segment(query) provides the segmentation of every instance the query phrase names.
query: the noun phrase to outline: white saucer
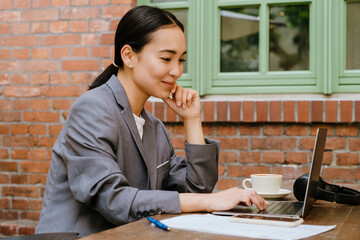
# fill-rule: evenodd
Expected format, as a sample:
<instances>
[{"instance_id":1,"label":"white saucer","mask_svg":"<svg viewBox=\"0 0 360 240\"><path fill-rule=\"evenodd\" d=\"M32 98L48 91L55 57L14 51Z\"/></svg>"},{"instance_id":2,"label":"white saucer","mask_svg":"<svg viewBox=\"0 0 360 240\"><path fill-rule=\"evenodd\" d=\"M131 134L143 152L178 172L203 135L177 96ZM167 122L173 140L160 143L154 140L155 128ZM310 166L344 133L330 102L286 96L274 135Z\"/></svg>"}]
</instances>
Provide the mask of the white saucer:
<instances>
[{"instance_id":1,"label":"white saucer","mask_svg":"<svg viewBox=\"0 0 360 240\"><path fill-rule=\"evenodd\" d=\"M291 190L285 189L279 189L281 190L277 193L266 193L256 192L260 195L265 198L282 198L286 196L292 192Z\"/></svg>"}]
</instances>

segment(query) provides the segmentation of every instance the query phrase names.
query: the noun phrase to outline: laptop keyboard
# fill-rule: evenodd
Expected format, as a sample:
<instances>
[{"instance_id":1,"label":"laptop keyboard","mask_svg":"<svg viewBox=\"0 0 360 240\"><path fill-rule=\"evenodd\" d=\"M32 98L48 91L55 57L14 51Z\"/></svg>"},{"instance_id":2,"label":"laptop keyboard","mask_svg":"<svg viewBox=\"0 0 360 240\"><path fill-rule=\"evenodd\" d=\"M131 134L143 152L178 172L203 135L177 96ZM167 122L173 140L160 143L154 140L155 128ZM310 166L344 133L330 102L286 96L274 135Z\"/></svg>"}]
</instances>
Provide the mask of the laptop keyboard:
<instances>
[{"instance_id":1,"label":"laptop keyboard","mask_svg":"<svg viewBox=\"0 0 360 240\"><path fill-rule=\"evenodd\" d=\"M284 201L274 201L270 203L266 209L266 210L259 211L258 213L265 214L284 215L299 215L301 214L301 210L303 206L303 202L301 201L288 202Z\"/></svg>"}]
</instances>

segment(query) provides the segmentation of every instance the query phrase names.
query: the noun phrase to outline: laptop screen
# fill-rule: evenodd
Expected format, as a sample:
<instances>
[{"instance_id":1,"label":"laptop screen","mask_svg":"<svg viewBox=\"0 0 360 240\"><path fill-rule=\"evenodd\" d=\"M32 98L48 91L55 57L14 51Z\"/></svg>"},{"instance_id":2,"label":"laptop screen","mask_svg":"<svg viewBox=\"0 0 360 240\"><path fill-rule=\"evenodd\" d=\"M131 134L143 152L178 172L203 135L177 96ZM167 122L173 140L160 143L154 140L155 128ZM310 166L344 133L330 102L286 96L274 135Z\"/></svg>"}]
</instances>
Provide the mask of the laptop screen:
<instances>
[{"instance_id":1,"label":"laptop screen","mask_svg":"<svg viewBox=\"0 0 360 240\"><path fill-rule=\"evenodd\" d=\"M303 218L308 214L312 207L316 199L316 193L319 180L324 150L326 139L327 133L327 129L322 128L318 128L314 148L313 153L308 182L307 181L307 186L304 200L304 204L302 212L302 216Z\"/></svg>"}]
</instances>

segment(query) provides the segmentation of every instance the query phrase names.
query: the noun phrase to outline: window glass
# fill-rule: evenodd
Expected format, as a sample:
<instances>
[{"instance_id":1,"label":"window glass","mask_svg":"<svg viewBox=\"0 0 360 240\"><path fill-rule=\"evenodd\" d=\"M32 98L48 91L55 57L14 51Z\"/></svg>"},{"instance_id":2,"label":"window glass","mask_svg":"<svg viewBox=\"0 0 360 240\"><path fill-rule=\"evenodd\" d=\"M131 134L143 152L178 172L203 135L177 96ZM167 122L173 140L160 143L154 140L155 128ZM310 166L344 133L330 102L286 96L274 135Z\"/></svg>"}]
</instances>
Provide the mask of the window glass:
<instances>
[{"instance_id":1,"label":"window glass","mask_svg":"<svg viewBox=\"0 0 360 240\"><path fill-rule=\"evenodd\" d=\"M346 69L351 70L360 69L360 1L358 2L347 2L346 13L346 65Z\"/></svg>"},{"instance_id":2,"label":"window glass","mask_svg":"<svg viewBox=\"0 0 360 240\"><path fill-rule=\"evenodd\" d=\"M269 70L273 71L309 70L309 5L301 5L281 6L277 5L275 6L270 6L269 19Z\"/></svg>"},{"instance_id":3,"label":"window glass","mask_svg":"<svg viewBox=\"0 0 360 240\"><path fill-rule=\"evenodd\" d=\"M220 72L249 72L258 71L259 67L259 9L256 7L244 7L240 8L223 9L220 11L221 21L220 51Z\"/></svg>"},{"instance_id":4,"label":"window glass","mask_svg":"<svg viewBox=\"0 0 360 240\"><path fill-rule=\"evenodd\" d=\"M178 20L184 25L184 30L185 36L187 39L188 33L187 34L188 24L188 10L184 9L178 9L174 10L166 10L168 11L175 15ZM185 61L184 64L184 73L187 73L187 61Z\"/></svg>"}]
</instances>

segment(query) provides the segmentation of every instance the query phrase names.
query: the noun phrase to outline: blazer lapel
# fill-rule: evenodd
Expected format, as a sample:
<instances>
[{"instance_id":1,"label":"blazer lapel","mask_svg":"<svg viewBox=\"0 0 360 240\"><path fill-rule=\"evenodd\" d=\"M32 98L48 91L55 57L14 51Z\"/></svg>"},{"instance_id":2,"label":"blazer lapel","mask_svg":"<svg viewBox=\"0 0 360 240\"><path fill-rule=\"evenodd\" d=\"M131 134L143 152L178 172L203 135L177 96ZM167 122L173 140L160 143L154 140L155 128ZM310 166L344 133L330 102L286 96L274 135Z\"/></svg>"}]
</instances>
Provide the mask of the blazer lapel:
<instances>
[{"instance_id":1,"label":"blazer lapel","mask_svg":"<svg viewBox=\"0 0 360 240\"><path fill-rule=\"evenodd\" d=\"M155 189L156 187L157 172L156 165L157 164L155 131L153 127L152 121L148 118L145 110L142 111L142 116L145 120L144 130L143 135L143 141L141 140L128 99L126 93L117 77L113 75L106 84L110 87L117 102L122 108L121 114L123 117L130 131L138 149L144 161L148 171L148 185L149 189Z\"/></svg>"}]
</instances>

